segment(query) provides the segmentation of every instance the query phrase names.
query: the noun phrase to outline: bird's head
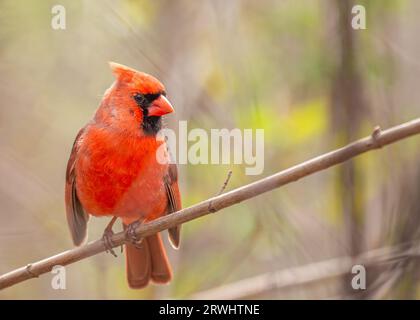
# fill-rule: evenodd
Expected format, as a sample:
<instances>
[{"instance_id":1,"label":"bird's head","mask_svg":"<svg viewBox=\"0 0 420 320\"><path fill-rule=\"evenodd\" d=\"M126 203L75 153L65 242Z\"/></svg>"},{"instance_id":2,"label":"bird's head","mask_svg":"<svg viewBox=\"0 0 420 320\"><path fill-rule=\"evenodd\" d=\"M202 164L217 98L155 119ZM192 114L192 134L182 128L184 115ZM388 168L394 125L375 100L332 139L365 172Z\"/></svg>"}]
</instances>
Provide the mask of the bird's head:
<instances>
[{"instance_id":1,"label":"bird's head","mask_svg":"<svg viewBox=\"0 0 420 320\"><path fill-rule=\"evenodd\" d=\"M153 76L114 62L110 62L111 69L116 79L115 83L105 95L106 105L110 107L110 111L113 117L120 121L119 125L131 128L134 123L140 123L142 131L148 135L155 134L161 129L161 117L174 111L173 107L166 97L166 92L162 83Z\"/></svg>"}]
</instances>

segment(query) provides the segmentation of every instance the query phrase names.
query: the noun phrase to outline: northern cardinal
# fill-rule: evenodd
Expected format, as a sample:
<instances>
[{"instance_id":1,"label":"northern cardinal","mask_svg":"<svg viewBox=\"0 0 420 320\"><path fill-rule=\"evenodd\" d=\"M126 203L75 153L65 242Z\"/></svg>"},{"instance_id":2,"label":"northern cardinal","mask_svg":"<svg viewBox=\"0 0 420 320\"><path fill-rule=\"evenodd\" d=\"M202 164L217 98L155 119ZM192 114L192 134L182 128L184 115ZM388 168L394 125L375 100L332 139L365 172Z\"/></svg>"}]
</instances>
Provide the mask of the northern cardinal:
<instances>
[{"instance_id":1,"label":"northern cardinal","mask_svg":"<svg viewBox=\"0 0 420 320\"><path fill-rule=\"evenodd\" d=\"M155 137L162 126L162 116L174 111L167 98L164 86L154 77L119 64L111 62L110 66L116 79L112 85L106 92L93 118L77 135L69 159L66 174L65 196L67 220L74 244L78 246L87 240L87 223L90 215L97 216L113 216L112 220L104 232L104 239L109 241L113 223L120 217L129 236L130 227L138 223L152 220L180 209L181 200L177 179L177 166L169 163L169 153L164 149L163 160L158 161L156 152L165 142ZM171 268L159 233L141 240L130 237L132 243L126 243L126 264L128 285L132 288L146 287L150 280L156 283L168 283L172 276ZM180 238L180 225L169 230L169 237L173 246L178 249Z\"/></svg>"}]
</instances>

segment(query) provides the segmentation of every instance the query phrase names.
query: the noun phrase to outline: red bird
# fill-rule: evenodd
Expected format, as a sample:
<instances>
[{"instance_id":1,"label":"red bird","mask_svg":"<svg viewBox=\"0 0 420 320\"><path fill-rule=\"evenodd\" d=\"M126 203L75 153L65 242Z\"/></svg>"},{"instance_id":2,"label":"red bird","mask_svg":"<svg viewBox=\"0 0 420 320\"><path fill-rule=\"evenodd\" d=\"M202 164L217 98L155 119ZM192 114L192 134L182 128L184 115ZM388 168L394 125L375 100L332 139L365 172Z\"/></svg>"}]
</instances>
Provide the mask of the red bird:
<instances>
[{"instance_id":1,"label":"red bird","mask_svg":"<svg viewBox=\"0 0 420 320\"><path fill-rule=\"evenodd\" d=\"M68 163L66 175L65 196L67 219L74 244L78 246L87 240L87 223L90 215L97 216L114 216L104 233L105 244L109 248L109 242L113 224L117 218L121 219L128 235L132 234L133 228L136 224L151 220L181 209L181 199L177 179L177 166L169 163L170 155L161 139L155 138L162 125L162 116L174 111L167 98L164 86L155 78L149 75L116 63L109 63L115 76L116 80L105 93L101 103L92 120L80 130L75 140ZM132 288L143 288L151 280L156 283L167 283L171 280L172 272L160 235L156 234L139 241L131 236L132 243L126 243L126 260L128 284ZM173 246L178 249L180 238L180 225L169 230L169 237ZM158 160L157 152L163 148L163 158Z\"/></svg>"}]
</instances>

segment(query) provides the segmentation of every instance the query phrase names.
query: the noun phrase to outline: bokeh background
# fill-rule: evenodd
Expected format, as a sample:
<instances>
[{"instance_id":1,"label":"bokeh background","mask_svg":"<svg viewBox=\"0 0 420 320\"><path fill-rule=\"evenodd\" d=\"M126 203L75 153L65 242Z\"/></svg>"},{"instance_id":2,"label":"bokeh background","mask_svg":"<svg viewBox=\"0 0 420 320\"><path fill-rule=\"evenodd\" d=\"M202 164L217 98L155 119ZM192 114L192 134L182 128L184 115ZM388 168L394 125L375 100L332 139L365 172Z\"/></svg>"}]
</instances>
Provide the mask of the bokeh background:
<instances>
[{"instance_id":1,"label":"bokeh background","mask_svg":"<svg viewBox=\"0 0 420 320\"><path fill-rule=\"evenodd\" d=\"M262 176L246 176L241 165L180 165L180 181L184 205L191 205L218 192L229 169L234 171L228 190L303 161L371 133L376 124L384 128L418 117L420 113L420 93L418 89L420 72L420 1L386 0L356 1L366 7L368 29L355 31L350 28L352 2L341 0L231 0L173 1L119 0L59 1L66 9L66 30L51 29L51 9L58 1L0 0L0 274L72 247L64 212L64 172L75 134L90 118L113 79L107 63L115 61L152 74L161 79L176 110L166 121L169 127L177 128L177 120L187 120L190 128L263 128L265 132L265 168ZM414 137L377 151L367 153L350 162L314 175L213 215L184 224L180 251L168 250L175 273L174 281L168 286L152 286L140 291L128 290L125 279L124 257L101 254L67 266L67 290L52 290L50 273L0 292L1 299L71 299L248 298L376 298L419 298L419 259L387 260L368 267L367 291L351 290L348 265L342 266L342 260L378 248L389 248L404 242L404 248L415 245L419 238L420 218L419 137ZM107 220L94 218L90 220L89 239L100 238Z\"/></svg>"}]
</instances>

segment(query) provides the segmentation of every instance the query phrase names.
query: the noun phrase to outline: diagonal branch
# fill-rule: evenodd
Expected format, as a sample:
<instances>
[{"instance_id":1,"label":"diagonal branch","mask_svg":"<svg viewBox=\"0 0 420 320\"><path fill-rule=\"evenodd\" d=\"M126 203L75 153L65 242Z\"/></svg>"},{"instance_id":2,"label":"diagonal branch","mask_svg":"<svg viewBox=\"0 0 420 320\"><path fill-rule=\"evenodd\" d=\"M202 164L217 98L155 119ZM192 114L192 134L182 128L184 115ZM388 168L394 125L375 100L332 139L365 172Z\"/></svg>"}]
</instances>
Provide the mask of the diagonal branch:
<instances>
[{"instance_id":1,"label":"diagonal branch","mask_svg":"<svg viewBox=\"0 0 420 320\"><path fill-rule=\"evenodd\" d=\"M145 237L175 226L228 207L302 178L341 163L365 152L390 144L408 137L420 133L420 118L382 131L377 127L371 135L340 148L307 161L262 179L209 199L187 208L137 227L135 231L138 237ZM106 250L102 240L96 240L83 246L72 249L17 269L0 276L0 290L48 272L56 265L64 266L97 254ZM112 236L111 240L115 248L126 242L124 231Z\"/></svg>"}]
</instances>

